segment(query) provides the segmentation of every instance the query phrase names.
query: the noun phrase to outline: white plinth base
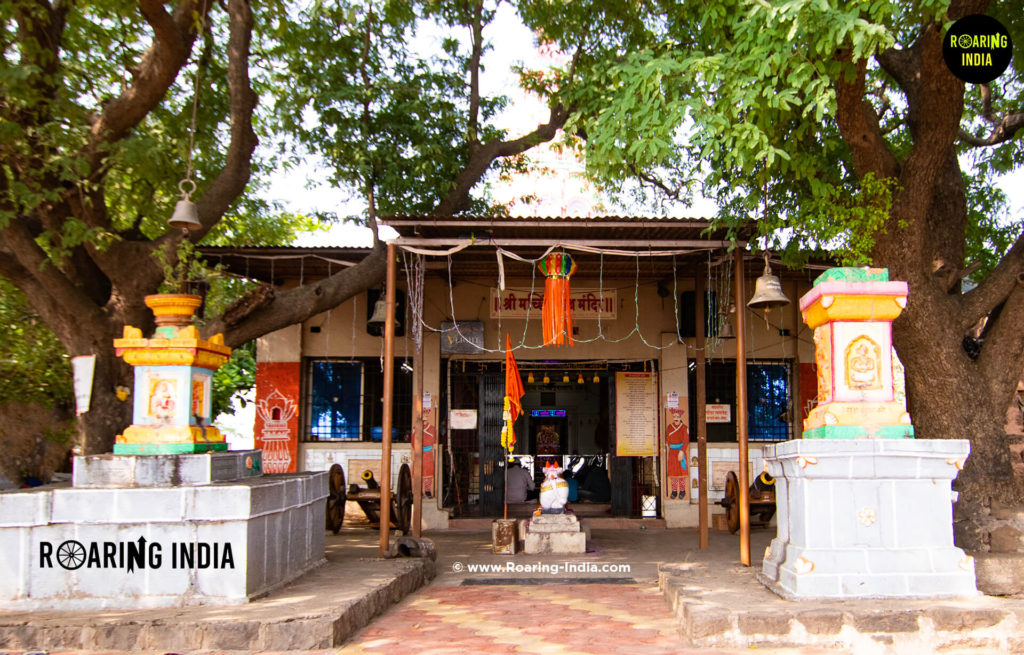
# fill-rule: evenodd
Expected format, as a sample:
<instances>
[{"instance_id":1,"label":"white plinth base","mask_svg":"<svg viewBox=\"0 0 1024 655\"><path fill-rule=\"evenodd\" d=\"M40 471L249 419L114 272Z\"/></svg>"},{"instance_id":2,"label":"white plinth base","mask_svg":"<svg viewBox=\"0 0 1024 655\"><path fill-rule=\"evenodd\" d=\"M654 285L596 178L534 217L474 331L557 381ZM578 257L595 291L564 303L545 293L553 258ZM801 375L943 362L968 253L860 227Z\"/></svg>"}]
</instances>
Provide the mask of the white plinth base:
<instances>
[{"instance_id":1,"label":"white plinth base","mask_svg":"<svg viewBox=\"0 0 1024 655\"><path fill-rule=\"evenodd\" d=\"M327 494L327 473L321 472L248 477L231 481L185 486L102 488L49 487L0 493L0 609L70 609L133 608L245 602L297 577L324 561L324 500Z\"/></svg>"},{"instance_id":2,"label":"white plinth base","mask_svg":"<svg viewBox=\"0 0 1024 655\"><path fill-rule=\"evenodd\" d=\"M572 514L543 514L530 519L526 529L524 552L528 554L559 553L586 553L586 534L582 531L577 517Z\"/></svg>"},{"instance_id":3,"label":"white plinth base","mask_svg":"<svg viewBox=\"0 0 1024 655\"><path fill-rule=\"evenodd\" d=\"M953 545L951 483L969 453L969 442L965 440L796 440L764 447L767 471L776 478L778 532L765 554L760 581L785 598L855 598L948 597L977 595L973 560Z\"/></svg>"}]
</instances>

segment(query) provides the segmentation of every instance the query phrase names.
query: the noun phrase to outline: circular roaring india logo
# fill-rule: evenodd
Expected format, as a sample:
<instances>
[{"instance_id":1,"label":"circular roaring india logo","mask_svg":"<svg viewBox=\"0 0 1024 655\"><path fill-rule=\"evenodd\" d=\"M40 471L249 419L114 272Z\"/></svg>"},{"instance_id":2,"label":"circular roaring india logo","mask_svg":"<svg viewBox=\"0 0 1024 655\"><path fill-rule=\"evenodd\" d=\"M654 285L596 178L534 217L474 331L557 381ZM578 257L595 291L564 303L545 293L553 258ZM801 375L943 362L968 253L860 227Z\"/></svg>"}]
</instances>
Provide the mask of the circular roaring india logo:
<instances>
[{"instance_id":1,"label":"circular roaring india logo","mask_svg":"<svg viewBox=\"0 0 1024 655\"><path fill-rule=\"evenodd\" d=\"M957 20L950 28L943 42L943 56L947 66L954 75L963 81L976 84L988 83L1000 76L1007 68L1012 56L1013 45L1008 31L997 19L982 14L972 14Z\"/></svg>"},{"instance_id":2,"label":"circular roaring india logo","mask_svg":"<svg viewBox=\"0 0 1024 655\"><path fill-rule=\"evenodd\" d=\"M86 557L86 552L84 546L79 542L75 540L68 540L61 543L57 549L56 556L59 564L66 570L75 570L79 568L84 564Z\"/></svg>"}]
</instances>

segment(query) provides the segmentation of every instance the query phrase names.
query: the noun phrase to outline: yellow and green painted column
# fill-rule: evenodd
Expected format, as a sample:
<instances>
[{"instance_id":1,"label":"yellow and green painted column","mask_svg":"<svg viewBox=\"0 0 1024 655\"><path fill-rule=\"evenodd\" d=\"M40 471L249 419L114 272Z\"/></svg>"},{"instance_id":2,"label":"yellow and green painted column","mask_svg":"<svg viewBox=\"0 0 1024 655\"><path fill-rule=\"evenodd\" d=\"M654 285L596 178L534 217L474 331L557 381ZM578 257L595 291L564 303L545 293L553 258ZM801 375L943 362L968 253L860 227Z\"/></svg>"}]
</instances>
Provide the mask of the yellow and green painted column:
<instances>
[{"instance_id":1,"label":"yellow and green painted column","mask_svg":"<svg viewBox=\"0 0 1024 655\"><path fill-rule=\"evenodd\" d=\"M146 303L156 314L158 326L152 338L143 338L141 329L125 325L122 338L114 340L115 352L134 367L133 424L116 437L113 453L118 454L176 454L227 450L225 436L211 424L211 411L213 372L226 362L231 352L219 333L208 340L201 339L197 328L189 324L191 315L201 301L198 297L182 294L166 294L146 297Z\"/></svg>"},{"instance_id":2,"label":"yellow and green painted column","mask_svg":"<svg viewBox=\"0 0 1024 655\"><path fill-rule=\"evenodd\" d=\"M830 269L816 279L813 287L799 302L804 320L814 332L817 372L817 405L805 419L803 437L809 439L913 438L914 431L906 406L903 369L892 345L891 324L907 304L908 284L902 281L889 281L887 269L842 267Z\"/></svg>"}]
</instances>

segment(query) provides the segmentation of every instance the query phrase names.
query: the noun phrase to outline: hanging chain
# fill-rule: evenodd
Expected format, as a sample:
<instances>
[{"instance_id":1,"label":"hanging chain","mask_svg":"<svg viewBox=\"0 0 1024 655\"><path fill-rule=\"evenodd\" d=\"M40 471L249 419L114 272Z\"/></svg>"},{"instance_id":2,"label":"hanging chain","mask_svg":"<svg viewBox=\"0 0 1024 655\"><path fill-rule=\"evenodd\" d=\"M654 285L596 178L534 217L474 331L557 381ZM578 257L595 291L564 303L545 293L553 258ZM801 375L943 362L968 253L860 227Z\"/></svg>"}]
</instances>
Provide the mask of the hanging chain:
<instances>
[{"instance_id":1,"label":"hanging chain","mask_svg":"<svg viewBox=\"0 0 1024 655\"><path fill-rule=\"evenodd\" d=\"M196 62L191 117L189 127L189 135L186 162L186 170L184 178L179 182L178 187L182 194L182 199L188 201L196 189L196 183L192 180L193 166L193 157L198 108L198 103L201 75L201 53ZM198 26L197 38L201 39L205 31L209 0L205 0Z\"/></svg>"}]
</instances>

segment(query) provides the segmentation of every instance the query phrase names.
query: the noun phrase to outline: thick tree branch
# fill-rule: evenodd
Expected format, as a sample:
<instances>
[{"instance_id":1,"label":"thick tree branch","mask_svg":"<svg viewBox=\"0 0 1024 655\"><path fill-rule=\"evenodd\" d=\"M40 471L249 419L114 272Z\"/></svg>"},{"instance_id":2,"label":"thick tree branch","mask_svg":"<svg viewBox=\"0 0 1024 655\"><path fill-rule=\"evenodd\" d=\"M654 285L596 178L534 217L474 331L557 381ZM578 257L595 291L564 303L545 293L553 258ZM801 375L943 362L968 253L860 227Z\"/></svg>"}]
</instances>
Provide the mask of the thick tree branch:
<instances>
[{"instance_id":1,"label":"thick tree branch","mask_svg":"<svg viewBox=\"0 0 1024 655\"><path fill-rule=\"evenodd\" d=\"M258 141L252 125L252 117L258 98L251 88L248 72L248 63L253 17L248 0L230 0L228 4L229 28L227 79L229 92L230 138L223 167L217 176L196 202L198 215L202 228L190 234L189 238L196 242L218 223L244 190L251 176L251 160ZM90 254L116 287L135 295L153 291L163 277L163 271L150 254L156 249L166 248L169 242L172 250L181 238L181 234L169 233L154 241L120 240L104 250L90 249ZM127 269L123 265L124 260L137 262L136 268Z\"/></svg>"},{"instance_id":2,"label":"thick tree branch","mask_svg":"<svg viewBox=\"0 0 1024 655\"><path fill-rule=\"evenodd\" d=\"M471 28L471 55L469 64L470 78L470 91L467 134L467 139L471 151L479 145L478 123L479 117L480 96L479 85L480 61L483 49L482 30L482 18L483 4L482 0L478 0L473 7L473 14Z\"/></svg>"},{"instance_id":3,"label":"thick tree branch","mask_svg":"<svg viewBox=\"0 0 1024 655\"><path fill-rule=\"evenodd\" d=\"M984 343L976 365L987 372L991 393L1005 394L1005 398L996 404L1003 408L1008 406L1017 383L1021 379L1022 365L1022 353L1024 353L1024 329L1020 329L1024 322L1024 280L1018 279L1010 291L997 317L991 320L986 327Z\"/></svg>"},{"instance_id":4,"label":"thick tree branch","mask_svg":"<svg viewBox=\"0 0 1024 655\"><path fill-rule=\"evenodd\" d=\"M895 157L888 147L880 128L879 118L874 108L865 96L865 86L867 62L863 60L855 63L855 75L850 79L843 77L836 82L837 106L837 124L841 134L851 149L854 167L857 175L862 178L869 173L873 173L878 179L896 177L899 173L899 165ZM851 53L847 52L842 54L846 61L850 61Z\"/></svg>"},{"instance_id":5,"label":"thick tree branch","mask_svg":"<svg viewBox=\"0 0 1024 655\"><path fill-rule=\"evenodd\" d=\"M495 159L520 154L541 143L551 140L564 125L570 112L559 104L550 107L549 122L538 126L535 130L517 139L506 141L494 139L482 145L471 153L469 161L450 190L435 207L432 213L441 216L452 215L467 209L469 204L469 192L484 175Z\"/></svg>"},{"instance_id":6,"label":"thick tree branch","mask_svg":"<svg viewBox=\"0 0 1024 655\"><path fill-rule=\"evenodd\" d=\"M962 129L958 132L961 141L975 147L984 147L997 145L1011 140L1017 136L1018 131L1024 128L1024 113L1016 113L1014 114L1006 114L997 121L992 121L994 126L987 136L978 137Z\"/></svg>"},{"instance_id":7,"label":"thick tree branch","mask_svg":"<svg viewBox=\"0 0 1024 655\"><path fill-rule=\"evenodd\" d=\"M258 97L251 87L248 70L250 47L253 24L253 16L249 0L228 0L229 27L228 56L228 85L230 106L230 138L224 167L196 204L203 228L192 234L191 239L196 243L219 221L244 190L250 179L252 155L258 143L252 120Z\"/></svg>"},{"instance_id":8,"label":"thick tree branch","mask_svg":"<svg viewBox=\"0 0 1024 655\"><path fill-rule=\"evenodd\" d=\"M904 49L889 48L876 54L876 59L884 71L889 74L905 94L916 84L916 73L919 67L919 58L916 53L916 44L910 48Z\"/></svg>"},{"instance_id":9,"label":"thick tree branch","mask_svg":"<svg viewBox=\"0 0 1024 655\"><path fill-rule=\"evenodd\" d=\"M152 28L154 35L153 43L143 55L136 69L132 84L118 97L107 103L98 119L93 123L89 141L83 153L94 175L99 175L100 167L108 152L106 145L122 139L159 104L187 61L196 35L194 28L194 13L200 9L194 0L184 0L170 16L160 0L140 0L140 11ZM203 3L208 8L213 3Z\"/></svg>"},{"instance_id":10,"label":"thick tree branch","mask_svg":"<svg viewBox=\"0 0 1024 655\"><path fill-rule=\"evenodd\" d=\"M370 254L357 264L319 282L307 284L284 291L277 290L272 294L261 292L243 299L241 304L248 304L245 308L241 306L230 308L220 317L212 321L203 328L202 333L208 337L218 333L224 334L226 345L233 347L287 326L301 322L316 314L335 307L383 278L386 266L386 246L378 241Z\"/></svg>"},{"instance_id":11,"label":"thick tree branch","mask_svg":"<svg viewBox=\"0 0 1024 655\"><path fill-rule=\"evenodd\" d=\"M74 337L70 332L61 334L60 330L66 325L65 319L68 314L76 316L81 323L100 324L105 320L102 311L51 262L37 244L21 222L13 220L0 234L0 240L6 245L6 249L20 265L21 275L18 286L27 291L33 287L39 292L29 294L29 300L55 332L65 346L69 347ZM20 271L10 266L4 266L14 274Z\"/></svg>"},{"instance_id":12,"label":"thick tree branch","mask_svg":"<svg viewBox=\"0 0 1024 655\"><path fill-rule=\"evenodd\" d=\"M371 97L365 91L370 89L370 79L367 65L371 46L373 12L371 8L367 13L363 38L363 47L360 57L359 69L364 91L361 120L361 128L364 142L369 143L371 128ZM375 191L377 182L376 170L372 166L364 181L364 189L367 201L368 219L372 233L374 247L379 244L379 235L376 210L376 195Z\"/></svg>"},{"instance_id":13,"label":"thick tree branch","mask_svg":"<svg viewBox=\"0 0 1024 655\"><path fill-rule=\"evenodd\" d=\"M962 310L959 319L959 330L965 332L980 319L988 315L999 305L1003 303L1019 283L1019 276L1024 274L1024 233L1022 233L996 266L981 284L962 296L961 303Z\"/></svg>"}]
</instances>

